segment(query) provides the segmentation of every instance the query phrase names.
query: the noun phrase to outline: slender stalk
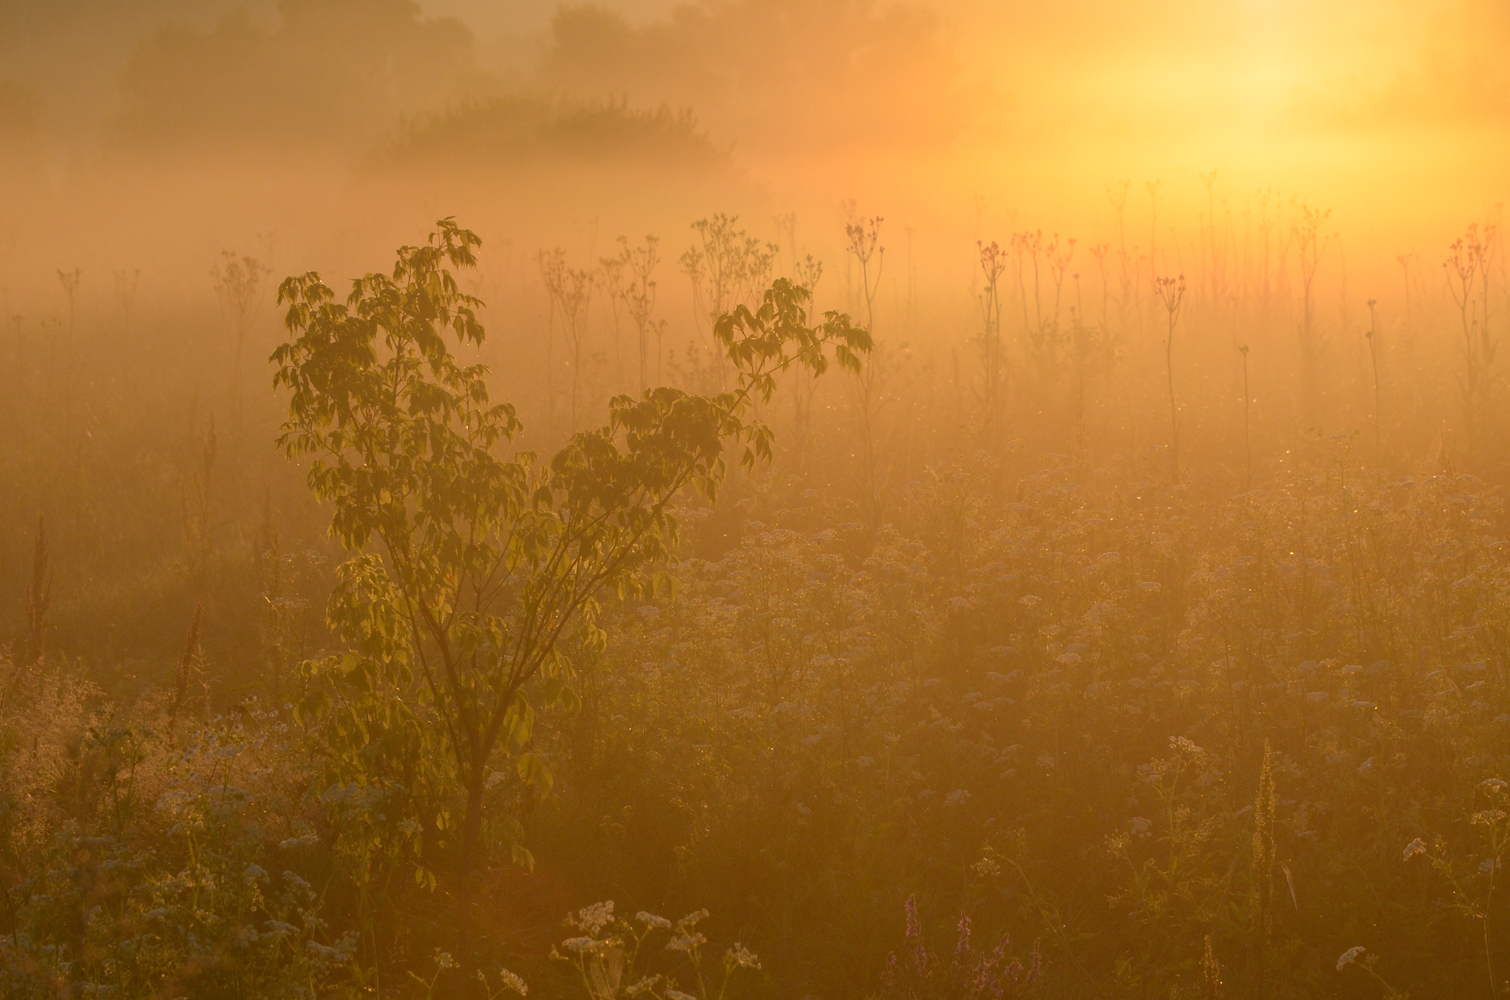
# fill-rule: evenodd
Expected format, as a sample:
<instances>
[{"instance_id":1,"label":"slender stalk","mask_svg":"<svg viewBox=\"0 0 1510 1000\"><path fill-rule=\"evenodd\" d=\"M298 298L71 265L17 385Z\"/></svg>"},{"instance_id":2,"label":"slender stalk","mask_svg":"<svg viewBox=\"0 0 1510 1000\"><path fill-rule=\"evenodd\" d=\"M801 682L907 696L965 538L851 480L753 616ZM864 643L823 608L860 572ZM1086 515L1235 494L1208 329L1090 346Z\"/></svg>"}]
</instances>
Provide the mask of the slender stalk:
<instances>
[{"instance_id":1,"label":"slender stalk","mask_svg":"<svg viewBox=\"0 0 1510 1000\"><path fill-rule=\"evenodd\" d=\"M1381 424L1382 418L1381 395L1377 349L1376 299L1369 299L1367 304L1370 312L1370 328L1365 335L1368 342L1373 378L1375 440L1376 448L1376 467L1382 471L1382 437Z\"/></svg>"},{"instance_id":2,"label":"slender stalk","mask_svg":"<svg viewBox=\"0 0 1510 1000\"><path fill-rule=\"evenodd\" d=\"M1168 323L1166 341L1166 370L1171 429L1171 459L1172 481L1177 485L1181 482L1177 403L1174 387L1172 367L1172 352L1173 338L1186 287L1184 275L1174 278L1155 278L1156 291L1166 309Z\"/></svg>"},{"instance_id":3,"label":"slender stalk","mask_svg":"<svg viewBox=\"0 0 1510 1000\"><path fill-rule=\"evenodd\" d=\"M1252 491L1252 464L1250 410L1251 396L1249 388L1249 373L1248 360L1249 348L1246 343L1238 347L1242 357L1243 379L1243 403L1245 458L1245 493Z\"/></svg>"}]
</instances>

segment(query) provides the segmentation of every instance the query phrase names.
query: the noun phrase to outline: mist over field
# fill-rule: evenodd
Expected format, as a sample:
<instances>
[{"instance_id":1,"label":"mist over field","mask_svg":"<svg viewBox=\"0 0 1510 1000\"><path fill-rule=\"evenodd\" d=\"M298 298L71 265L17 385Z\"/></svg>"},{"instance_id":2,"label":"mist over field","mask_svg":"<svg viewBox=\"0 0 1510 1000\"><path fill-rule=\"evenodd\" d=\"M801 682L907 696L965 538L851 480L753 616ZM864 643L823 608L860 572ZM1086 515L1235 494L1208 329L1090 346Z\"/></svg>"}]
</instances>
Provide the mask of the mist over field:
<instances>
[{"instance_id":1,"label":"mist over field","mask_svg":"<svg viewBox=\"0 0 1510 1000\"><path fill-rule=\"evenodd\" d=\"M1005 3L967 0L0 0L0 984L6 997L558 997L579 1000L1496 997L1510 989L1510 554L1504 498L1510 479L1510 274L1502 226L1510 173L1510 11L1493 0Z\"/></svg>"}]
</instances>

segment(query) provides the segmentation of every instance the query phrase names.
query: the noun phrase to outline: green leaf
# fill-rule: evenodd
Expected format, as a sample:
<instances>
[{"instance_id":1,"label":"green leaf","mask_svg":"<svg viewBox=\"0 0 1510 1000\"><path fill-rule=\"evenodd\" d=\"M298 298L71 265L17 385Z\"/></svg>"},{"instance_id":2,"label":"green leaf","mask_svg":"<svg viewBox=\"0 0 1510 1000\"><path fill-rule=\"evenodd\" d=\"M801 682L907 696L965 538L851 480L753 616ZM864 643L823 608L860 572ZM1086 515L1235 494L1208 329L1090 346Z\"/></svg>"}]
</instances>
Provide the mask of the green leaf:
<instances>
[{"instance_id":1,"label":"green leaf","mask_svg":"<svg viewBox=\"0 0 1510 1000\"><path fill-rule=\"evenodd\" d=\"M540 754L529 752L520 755L516 765L519 776L527 785L536 790L541 799L547 798L551 793L553 782L553 775Z\"/></svg>"}]
</instances>

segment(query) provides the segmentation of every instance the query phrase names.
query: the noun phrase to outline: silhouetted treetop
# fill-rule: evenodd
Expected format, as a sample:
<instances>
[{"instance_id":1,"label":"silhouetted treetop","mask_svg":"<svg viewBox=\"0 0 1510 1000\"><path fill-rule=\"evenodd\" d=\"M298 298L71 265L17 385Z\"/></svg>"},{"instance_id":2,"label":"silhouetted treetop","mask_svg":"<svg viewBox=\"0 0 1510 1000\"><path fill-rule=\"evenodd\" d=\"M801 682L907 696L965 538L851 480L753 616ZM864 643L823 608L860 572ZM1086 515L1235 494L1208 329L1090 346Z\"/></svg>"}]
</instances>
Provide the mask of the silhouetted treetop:
<instances>
[{"instance_id":1,"label":"silhouetted treetop","mask_svg":"<svg viewBox=\"0 0 1510 1000\"><path fill-rule=\"evenodd\" d=\"M241 12L225 17L210 31L179 25L166 27L136 48L120 79L125 106L116 123L117 137L128 144L163 142L237 146L366 144L403 116L438 107L459 96L472 67L472 37L465 27L453 19L422 18L418 4L407 0L283 0L275 27L263 27Z\"/></svg>"},{"instance_id":2,"label":"silhouetted treetop","mask_svg":"<svg viewBox=\"0 0 1510 1000\"><path fill-rule=\"evenodd\" d=\"M568 92L588 94L625 93L632 102L696 107L720 133L748 141L819 147L880 146L904 137L909 144L947 141L969 126L981 108L981 93L965 83L957 57L934 14L917 7L860 0L706 0L679 8L668 20L635 25L601 6L562 7L553 21L550 46L541 69L541 79Z\"/></svg>"}]
</instances>

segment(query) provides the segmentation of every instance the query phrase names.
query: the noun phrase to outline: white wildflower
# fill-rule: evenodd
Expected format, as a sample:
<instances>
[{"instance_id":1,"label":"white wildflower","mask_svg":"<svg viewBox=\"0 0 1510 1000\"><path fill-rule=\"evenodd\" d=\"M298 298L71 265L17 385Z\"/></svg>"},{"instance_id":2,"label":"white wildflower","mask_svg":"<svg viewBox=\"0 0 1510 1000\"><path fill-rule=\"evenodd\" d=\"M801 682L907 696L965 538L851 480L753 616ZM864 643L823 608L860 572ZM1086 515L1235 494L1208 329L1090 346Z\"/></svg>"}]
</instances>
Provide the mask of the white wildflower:
<instances>
[{"instance_id":1,"label":"white wildflower","mask_svg":"<svg viewBox=\"0 0 1510 1000\"><path fill-rule=\"evenodd\" d=\"M700 921L707 918L710 913L705 909L701 909L686 915L677 922L675 933L666 946L667 950L680 951L691 955L700 949L707 941L706 937L695 930L695 925Z\"/></svg>"},{"instance_id":2,"label":"white wildflower","mask_svg":"<svg viewBox=\"0 0 1510 1000\"><path fill-rule=\"evenodd\" d=\"M685 930L679 930L666 945L667 950L679 951L690 954L698 949L708 941L705 936L698 932Z\"/></svg>"},{"instance_id":3,"label":"white wildflower","mask_svg":"<svg viewBox=\"0 0 1510 1000\"><path fill-rule=\"evenodd\" d=\"M513 991L522 997L528 995L528 986L520 976L505 968L500 968L498 973L501 986L505 989Z\"/></svg>"},{"instance_id":4,"label":"white wildflower","mask_svg":"<svg viewBox=\"0 0 1510 1000\"><path fill-rule=\"evenodd\" d=\"M1417 837L1404 848L1403 860L1409 861L1416 856L1427 853L1428 849L1422 838Z\"/></svg>"},{"instance_id":5,"label":"white wildflower","mask_svg":"<svg viewBox=\"0 0 1510 1000\"><path fill-rule=\"evenodd\" d=\"M584 908L568 918L567 923L591 936L595 936L614 919L614 903L611 899Z\"/></svg>"},{"instance_id":6,"label":"white wildflower","mask_svg":"<svg viewBox=\"0 0 1510 1000\"><path fill-rule=\"evenodd\" d=\"M1356 946L1349 949L1340 956L1337 963L1337 969L1340 973L1346 966L1353 964L1366 950L1363 946Z\"/></svg>"},{"instance_id":7,"label":"white wildflower","mask_svg":"<svg viewBox=\"0 0 1510 1000\"><path fill-rule=\"evenodd\" d=\"M635 919L649 928L662 929L668 929L673 925L669 919L644 911L639 911L636 915Z\"/></svg>"},{"instance_id":8,"label":"white wildflower","mask_svg":"<svg viewBox=\"0 0 1510 1000\"><path fill-rule=\"evenodd\" d=\"M745 967L759 970L761 966L758 957L750 951L740 942L736 942L725 954L725 965L730 968Z\"/></svg>"},{"instance_id":9,"label":"white wildflower","mask_svg":"<svg viewBox=\"0 0 1510 1000\"><path fill-rule=\"evenodd\" d=\"M330 947L312 940L306 942L306 949L314 958L334 964L342 964L346 962L349 956L339 948Z\"/></svg>"}]
</instances>

